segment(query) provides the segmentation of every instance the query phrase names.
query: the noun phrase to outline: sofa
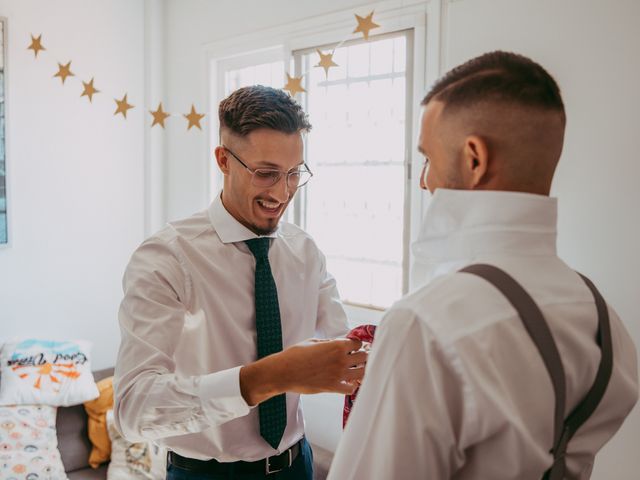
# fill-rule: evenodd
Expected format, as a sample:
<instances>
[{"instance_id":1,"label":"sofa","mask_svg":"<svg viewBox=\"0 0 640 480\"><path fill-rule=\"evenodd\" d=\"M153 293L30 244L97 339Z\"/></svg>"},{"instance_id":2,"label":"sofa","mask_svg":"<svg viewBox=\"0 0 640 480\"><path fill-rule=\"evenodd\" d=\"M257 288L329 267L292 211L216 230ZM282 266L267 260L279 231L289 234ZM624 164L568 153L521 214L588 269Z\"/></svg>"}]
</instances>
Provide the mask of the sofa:
<instances>
[{"instance_id":1,"label":"sofa","mask_svg":"<svg viewBox=\"0 0 640 480\"><path fill-rule=\"evenodd\" d=\"M58 444L65 470L70 480L83 480L106 479L107 465L103 464L97 469L92 469L88 463L89 456L92 447L88 435L88 418L84 406L82 404L69 407L59 407L56 420ZM96 382L113 375L113 368L93 372L94 378Z\"/></svg>"},{"instance_id":2,"label":"sofa","mask_svg":"<svg viewBox=\"0 0 640 480\"><path fill-rule=\"evenodd\" d=\"M88 418L83 405L69 407L59 407L56 421L58 444L65 470L70 480L91 480L106 479L108 464L103 464L97 469L93 469L88 465L88 460L91 449L91 444L88 437ZM322 480L326 478L333 455L332 453L315 445L312 445L314 456L314 480ZM114 369L109 368L93 372L94 378L96 382L113 375Z\"/></svg>"}]
</instances>

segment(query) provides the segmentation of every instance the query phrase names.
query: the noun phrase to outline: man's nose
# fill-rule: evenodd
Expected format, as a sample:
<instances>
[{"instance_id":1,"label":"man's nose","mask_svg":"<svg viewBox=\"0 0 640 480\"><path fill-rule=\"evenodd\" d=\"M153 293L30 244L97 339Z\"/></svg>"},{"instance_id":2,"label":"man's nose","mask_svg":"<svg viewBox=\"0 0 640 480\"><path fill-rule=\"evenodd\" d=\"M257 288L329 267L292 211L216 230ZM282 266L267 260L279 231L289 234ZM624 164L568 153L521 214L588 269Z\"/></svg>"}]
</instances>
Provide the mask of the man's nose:
<instances>
[{"instance_id":1,"label":"man's nose","mask_svg":"<svg viewBox=\"0 0 640 480\"><path fill-rule=\"evenodd\" d=\"M271 187L270 192L273 197L281 203L284 203L289 200L290 194L290 190L288 184L288 175L283 174L273 186Z\"/></svg>"}]
</instances>

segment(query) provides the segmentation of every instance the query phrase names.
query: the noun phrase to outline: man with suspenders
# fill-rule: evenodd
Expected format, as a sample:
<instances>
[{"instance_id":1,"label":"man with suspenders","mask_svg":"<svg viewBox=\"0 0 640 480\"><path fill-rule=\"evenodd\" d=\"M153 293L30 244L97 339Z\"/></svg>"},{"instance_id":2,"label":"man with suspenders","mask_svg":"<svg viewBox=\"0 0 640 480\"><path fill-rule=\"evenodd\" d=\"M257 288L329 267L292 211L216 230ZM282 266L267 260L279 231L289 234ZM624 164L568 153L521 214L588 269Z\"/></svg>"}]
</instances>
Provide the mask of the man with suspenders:
<instances>
[{"instance_id":1,"label":"man with suspenders","mask_svg":"<svg viewBox=\"0 0 640 480\"><path fill-rule=\"evenodd\" d=\"M526 57L506 52L492 52L465 62L439 79L423 101L419 149L426 159L420 186L433 194L414 252L422 286L398 302L388 311L376 333L367 372L332 465L329 479L589 479L597 451L614 435L638 399L638 377L635 345L614 310L608 306L590 280L573 271L556 254L557 199L549 197L552 178L562 150L566 116L557 83L541 66Z\"/></svg>"}]
</instances>

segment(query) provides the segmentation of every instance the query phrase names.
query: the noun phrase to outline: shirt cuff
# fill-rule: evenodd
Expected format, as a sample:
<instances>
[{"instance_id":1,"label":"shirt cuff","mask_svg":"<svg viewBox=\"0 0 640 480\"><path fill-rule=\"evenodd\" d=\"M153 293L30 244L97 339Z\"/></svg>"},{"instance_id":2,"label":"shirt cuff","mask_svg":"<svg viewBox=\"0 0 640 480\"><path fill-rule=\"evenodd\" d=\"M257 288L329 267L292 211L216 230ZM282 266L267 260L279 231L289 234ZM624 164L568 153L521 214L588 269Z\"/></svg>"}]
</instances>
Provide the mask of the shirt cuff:
<instances>
[{"instance_id":1,"label":"shirt cuff","mask_svg":"<svg viewBox=\"0 0 640 480\"><path fill-rule=\"evenodd\" d=\"M250 411L250 407L241 395L239 373L242 366L232 368L205 375L200 378L198 393L204 413L209 417L221 420L229 420L247 415Z\"/></svg>"}]
</instances>

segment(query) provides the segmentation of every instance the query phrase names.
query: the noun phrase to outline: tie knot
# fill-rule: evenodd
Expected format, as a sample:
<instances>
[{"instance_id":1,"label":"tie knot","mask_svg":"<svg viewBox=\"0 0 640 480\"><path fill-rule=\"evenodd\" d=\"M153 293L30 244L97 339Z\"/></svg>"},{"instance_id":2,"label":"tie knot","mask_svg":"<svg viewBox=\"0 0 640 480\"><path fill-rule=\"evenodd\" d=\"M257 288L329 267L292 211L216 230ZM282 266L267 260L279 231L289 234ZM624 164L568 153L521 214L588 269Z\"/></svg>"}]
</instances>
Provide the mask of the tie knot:
<instances>
[{"instance_id":1,"label":"tie knot","mask_svg":"<svg viewBox=\"0 0 640 480\"><path fill-rule=\"evenodd\" d=\"M244 241L256 259L261 259L268 258L268 255L270 243L270 237L262 237L258 238L252 239Z\"/></svg>"}]
</instances>

